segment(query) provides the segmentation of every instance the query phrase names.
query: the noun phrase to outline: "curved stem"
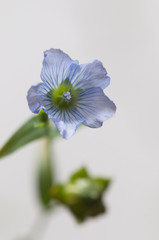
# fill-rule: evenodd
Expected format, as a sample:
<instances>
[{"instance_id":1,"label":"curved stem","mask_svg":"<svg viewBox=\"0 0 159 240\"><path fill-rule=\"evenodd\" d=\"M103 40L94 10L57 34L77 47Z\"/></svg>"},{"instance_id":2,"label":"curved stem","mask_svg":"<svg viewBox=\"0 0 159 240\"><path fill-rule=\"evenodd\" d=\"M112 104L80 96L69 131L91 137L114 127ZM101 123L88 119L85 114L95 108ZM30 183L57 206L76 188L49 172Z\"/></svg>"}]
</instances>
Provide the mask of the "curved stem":
<instances>
[{"instance_id":1,"label":"curved stem","mask_svg":"<svg viewBox=\"0 0 159 240\"><path fill-rule=\"evenodd\" d=\"M49 219L48 217L48 213L45 211L41 211L40 213L33 224L29 232L26 236L19 239L17 240L41 240L43 238L46 228L48 224Z\"/></svg>"},{"instance_id":2,"label":"curved stem","mask_svg":"<svg viewBox=\"0 0 159 240\"><path fill-rule=\"evenodd\" d=\"M49 191L54 181L54 173L53 175L54 170L52 167L51 147L51 144L52 140L48 137L47 136L42 143L42 147L41 148L42 150L40 155L38 172L38 181L39 199L42 205L42 208L39 215L30 230L26 237L25 237L20 240L38 240L42 239L42 237L45 231L48 221L49 209L52 209L53 205L51 205L51 201L49 193Z\"/></svg>"}]
</instances>

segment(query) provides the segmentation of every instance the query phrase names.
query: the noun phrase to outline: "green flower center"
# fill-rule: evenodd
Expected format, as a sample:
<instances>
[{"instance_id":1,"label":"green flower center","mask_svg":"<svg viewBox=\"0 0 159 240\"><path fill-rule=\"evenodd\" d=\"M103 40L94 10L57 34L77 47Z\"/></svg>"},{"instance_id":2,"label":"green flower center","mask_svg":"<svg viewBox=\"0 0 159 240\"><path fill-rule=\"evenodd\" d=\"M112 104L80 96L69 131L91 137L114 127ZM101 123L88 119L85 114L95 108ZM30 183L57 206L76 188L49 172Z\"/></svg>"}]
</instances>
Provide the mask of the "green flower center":
<instances>
[{"instance_id":1,"label":"green flower center","mask_svg":"<svg viewBox=\"0 0 159 240\"><path fill-rule=\"evenodd\" d=\"M55 105L57 107L62 110L67 109L73 108L76 104L77 102L80 89L78 88L74 88L70 82L67 79L63 81L58 87L51 90L51 95L53 102Z\"/></svg>"}]
</instances>

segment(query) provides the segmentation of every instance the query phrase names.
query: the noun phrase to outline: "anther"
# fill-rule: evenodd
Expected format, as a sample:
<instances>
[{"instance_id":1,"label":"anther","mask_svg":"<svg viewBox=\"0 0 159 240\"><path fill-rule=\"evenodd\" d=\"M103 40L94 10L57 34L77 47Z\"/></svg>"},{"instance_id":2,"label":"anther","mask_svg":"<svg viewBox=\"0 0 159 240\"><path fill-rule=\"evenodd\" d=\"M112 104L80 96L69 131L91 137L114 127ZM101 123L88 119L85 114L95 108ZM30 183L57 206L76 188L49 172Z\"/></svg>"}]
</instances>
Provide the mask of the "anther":
<instances>
[{"instance_id":1,"label":"anther","mask_svg":"<svg viewBox=\"0 0 159 240\"><path fill-rule=\"evenodd\" d=\"M71 89L69 89L66 94L64 91L63 95L63 99L67 102L71 102L70 101L73 95L71 91Z\"/></svg>"}]
</instances>

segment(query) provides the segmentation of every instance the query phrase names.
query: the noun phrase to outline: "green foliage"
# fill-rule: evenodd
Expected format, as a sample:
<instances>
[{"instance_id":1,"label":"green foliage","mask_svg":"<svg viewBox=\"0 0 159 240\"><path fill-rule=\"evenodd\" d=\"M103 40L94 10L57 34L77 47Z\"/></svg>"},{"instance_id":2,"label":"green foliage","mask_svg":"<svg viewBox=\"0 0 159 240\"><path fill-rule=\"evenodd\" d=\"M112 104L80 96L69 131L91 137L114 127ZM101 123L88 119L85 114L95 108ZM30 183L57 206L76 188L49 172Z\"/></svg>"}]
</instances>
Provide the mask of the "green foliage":
<instances>
[{"instance_id":1,"label":"green foliage","mask_svg":"<svg viewBox=\"0 0 159 240\"><path fill-rule=\"evenodd\" d=\"M23 146L33 141L43 137L47 137L54 138L58 136L59 136L59 134L56 128L53 128L50 123L48 119L47 115L42 109L38 115L30 119L20 127L4 145L0 150L0 158L4 157L14 152Z\"/></svg>"},{"instance_id":2,"label":"green foliage","mask_svg":"<svg viewBox=\"0 0 159 240\"><path fill-rule=\"evenodd\" d=\"M85 168L83 168L76 172L72 175L67 183L62 185L56 185L52 187L50 193L53 198L58 200L61 203L68 207L73 214L79 222L83 222L87 217L93 217L105 212L105 208L102 201L102 195L109 185L110 181L109 179L99 178L92 178L88 173Z\"/></svg>"}]
</instances>

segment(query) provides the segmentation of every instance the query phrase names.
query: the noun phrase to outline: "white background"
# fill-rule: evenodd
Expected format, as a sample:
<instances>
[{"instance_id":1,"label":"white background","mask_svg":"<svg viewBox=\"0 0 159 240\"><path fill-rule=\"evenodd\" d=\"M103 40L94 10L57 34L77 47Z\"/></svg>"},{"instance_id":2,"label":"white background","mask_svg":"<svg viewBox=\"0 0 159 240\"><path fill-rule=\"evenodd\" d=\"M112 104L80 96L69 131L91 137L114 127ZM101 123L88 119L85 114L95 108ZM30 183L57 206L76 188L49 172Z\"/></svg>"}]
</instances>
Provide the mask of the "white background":
<instances>
[{"instance_id":1,"label":"white background","mask_svg":"<svg viewBox=\"0 0 159 240\"><path fill-rule=\"evenodd\" d=\"M44 50L51 48L59 48L69 54L73 59L77 59L82 63L96 59L101 60L111 77L111 84L105 92L117 104L117 113L113 118L104 123L103 127L99 129L82 128L69 140L58 140L53 149L57 160L58 176L59 181L66 181L71 172L82 166L87 166L91 174L111 177L113 181L111 187L105 196L104 200L108 207L108 214L89 220L82 225L78 225L66 209L61 208L49 217L44 234L37 237L38 240L64 239L77 240L81 239L120 240L159 240L159 148L158 144L159 138L159 116L158 112L159 72L158 68L159 54L159 34L158 30L159 14L159 4L157 0L78 0L46 0L28 1L18 0L10 1L0 0L0 147L10 135L28 118L32 115L27 106L26 94L29 87L40 80L40 74ZM35 189L35 175L38 162L36 158L40 155L40 142L31 144L12 155L0 161L0 240L16 240L28 233L40 211Z\"/></svg>"}]
</instances>

